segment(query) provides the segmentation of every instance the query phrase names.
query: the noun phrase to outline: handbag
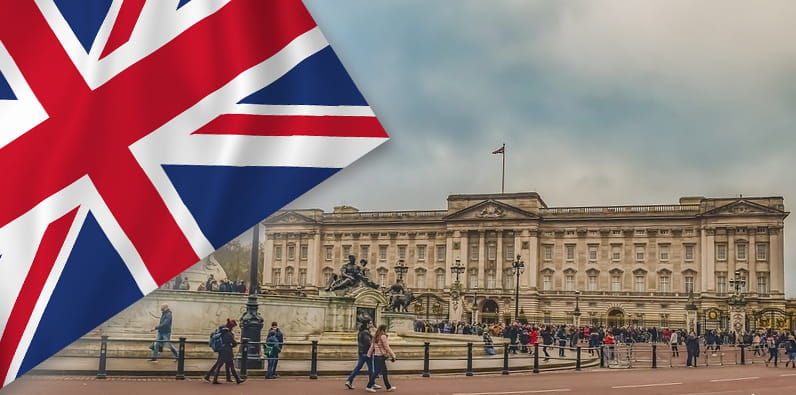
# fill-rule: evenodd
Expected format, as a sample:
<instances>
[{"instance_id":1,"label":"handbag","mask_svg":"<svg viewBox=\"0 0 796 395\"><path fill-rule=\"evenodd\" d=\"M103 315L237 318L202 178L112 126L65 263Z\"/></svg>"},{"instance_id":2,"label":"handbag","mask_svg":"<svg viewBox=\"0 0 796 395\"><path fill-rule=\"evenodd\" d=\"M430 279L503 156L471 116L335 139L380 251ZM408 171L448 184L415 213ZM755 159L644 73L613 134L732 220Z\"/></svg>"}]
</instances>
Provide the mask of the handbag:
<instances>
[{"instance_id":1,"label":"handbag","mask_svg":"<svg viewBox=\"0 0 796 395\"><path fill-rule=\"evenodd\" d=\"M154 342L150 344L149 349L154 351L155 344L158 348L158 352L162 352L163 350L163 346L162 342L154 341Z\"/></svg>"}]
</instances>

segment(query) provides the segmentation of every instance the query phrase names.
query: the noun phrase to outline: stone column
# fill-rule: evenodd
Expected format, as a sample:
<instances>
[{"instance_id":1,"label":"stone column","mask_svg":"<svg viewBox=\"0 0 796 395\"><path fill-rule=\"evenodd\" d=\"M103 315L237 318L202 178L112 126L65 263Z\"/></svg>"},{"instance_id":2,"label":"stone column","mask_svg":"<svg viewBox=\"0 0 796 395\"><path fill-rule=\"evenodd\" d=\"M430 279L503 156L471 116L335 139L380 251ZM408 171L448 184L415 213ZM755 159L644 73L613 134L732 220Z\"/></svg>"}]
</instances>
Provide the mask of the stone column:
<instances>
[{"instance_id":1,"label":"stone column","mask_svg":"<svg viewBox=\"0 0 796 395\"><path fill-rule=\"evenodd\" d=\"M274 237L272 233L265 232L264 249L263 253L264 257L263 273L261 275L261 286L263 285L270 284L274 262L273 249L274 251Z\"/></svg>"},{"instance_id":2,"label":"stone column","mask_svg":"<svg viewBox=\"0 0 796 395\"><path fill-rule=\"evenodd\" d=\"M503 266L504 255L503 246L503 230L497 230L496 253L496 263L495 268L496 284L496 288L502 290L503 288L504 271Z\"/></svg>"},{"instance_id":3,"label":"stone column","mask_svg":"<svg viewBox=\"0 0 796 395\"><path fill-rule=\"evenodd\" d=\"M730 329L736 334L736 338L739 339L742 337L745 332L746 315L745 310L745 306L741 304L730 304Z\"/></svg>"},{"instance_id":4,"label":"stone column","mask_svg":"<svg viewBox=\"0 0 796 395\"><path fill-rule=\"evenodd\" d=\"M485 231L481 230L479 233L479 239L478 243L479 247L478 260L478 280L479 288L486 289L485 266L486 259L485 244Z\"/></svg>"},{"instance_id":5,"label":"stone column","mask_svg":"<svg viewBox=\"0 0 796 395\"><path fill-rule=\"evenodd\" d=\"M535 289L537 285L539 269L538 234L538 230L525 230L524 233L527 233L527 237L522 238L528 242L529 246L527 253L523 252L522 254L522 259L525 263L526 274L522 276L523 280L521 284L522 287L527 288Z\"/></svg>"},{"instance_id":6,"label":"stone column","mask_svg":"<svg viewBox=\"0 0 796 395\"><path fill-rule=\"evenodd\" d=\"M772 227L770 230L768 259L770 274L769 278L771 294L775 293L780 294L784 293L784 262L783 227ZM756 261L756 245L754 248L755 259Z\"/></svg>"},{"instance_id":7,"label":"stone column","mask_svg":"<svg viewBox=\"0 0 796 395\"><path fill-rule=\"evenodd\" d=\"M702 246L701 253L701 261L699 266L700 286L699 290L695 289L695 293L708 289L708 278L715 274L715 228L703 228L701 231L701 242ZM684 284L684 278L681 273L682 280ZM697 284L695 280L695 288Z\"/></svg>"},{"instance_id":8,"label":"stone column","mask_svg":"<svg viewBox=\"0 0 796 395\"><path fill-rule=\"evenodd\" d=\"M308 249L308 259L306 271L307 275L307 279L306 281L308 285L313 286L311 285L319 286L320 278L320 271L323 266L319 263L325 259L322 256L323 251L321 233L320 231L316 232L311 232L312 237L309 242Z\"/></svg>"},{"instance_id":9,"label":"stone column","mask_svg":"<svg viewBox=\"0 0 796 395\"><path fill-rule=\"evenodd\" d=\"M445 232L446 237L445 242L446 249L445 266L445 283L446 287L450 287L455 280L455 275L451 269L453 265L455 265L457 258L461 259L459 255L461 253L453 250L454 238L458 237L457 236L458 232ZM464 282L466 283L466 278L465 276ZM463 265L467 262L462 262ZM459 281L462 281L461 276ZM465 272L464 275L467 276Z\"/></svg>"}]
</instances>

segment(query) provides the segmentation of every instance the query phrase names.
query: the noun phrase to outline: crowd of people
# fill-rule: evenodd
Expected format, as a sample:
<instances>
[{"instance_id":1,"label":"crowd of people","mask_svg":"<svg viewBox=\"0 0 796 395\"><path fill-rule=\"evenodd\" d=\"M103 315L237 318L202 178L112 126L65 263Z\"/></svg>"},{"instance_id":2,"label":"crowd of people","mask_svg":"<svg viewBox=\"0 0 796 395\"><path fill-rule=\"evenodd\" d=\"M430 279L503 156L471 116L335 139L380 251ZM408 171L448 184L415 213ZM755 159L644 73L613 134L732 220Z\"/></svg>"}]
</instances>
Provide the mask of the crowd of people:
<instances>
[{"instance_id":1,"label":"crowd of people","mask_svg":"<svg viewBox=\"0 0 796 395\"><path fill-rule=\"evenodd\" d=\"M248 292L245 282L242 280L234 281L227 279L218 280L211 274L205 282L199 284L197 291L223 292L236 293L244 293Z\"/></svg>"}]
</instances>

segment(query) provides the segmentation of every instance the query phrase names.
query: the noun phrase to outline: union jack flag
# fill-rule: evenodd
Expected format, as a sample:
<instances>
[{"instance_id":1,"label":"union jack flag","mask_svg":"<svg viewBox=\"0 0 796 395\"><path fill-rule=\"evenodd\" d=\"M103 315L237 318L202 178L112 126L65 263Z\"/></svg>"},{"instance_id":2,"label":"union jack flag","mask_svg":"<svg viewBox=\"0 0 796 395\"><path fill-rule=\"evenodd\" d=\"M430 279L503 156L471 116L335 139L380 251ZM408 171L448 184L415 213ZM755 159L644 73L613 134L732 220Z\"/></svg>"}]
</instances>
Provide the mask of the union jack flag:
<instances>
[{"instance_id":1,"label":"union jack flag","mask_svg":"<svg viewBox=\"0 0 796 395\"><path fill-rule=\"evenodd\" d=\"M0 182L2 186L0 217L0 385L7 384L260 221L389 138L300 0L0 0Z\"/></svg>"}]
</instances>

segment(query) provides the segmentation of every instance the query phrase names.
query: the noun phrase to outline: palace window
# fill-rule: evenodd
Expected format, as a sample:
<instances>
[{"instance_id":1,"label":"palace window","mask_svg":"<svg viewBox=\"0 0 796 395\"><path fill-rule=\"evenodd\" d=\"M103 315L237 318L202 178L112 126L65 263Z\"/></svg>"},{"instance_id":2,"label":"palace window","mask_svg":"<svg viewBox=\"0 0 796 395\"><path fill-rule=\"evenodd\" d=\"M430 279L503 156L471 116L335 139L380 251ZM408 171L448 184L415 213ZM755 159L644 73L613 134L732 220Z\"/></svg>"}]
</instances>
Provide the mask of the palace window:
<instances>
[{"instance_id":1,"label":"palace window","mask_svg":"<svg viewBox=\"0 0 796 395\"><path fill-rule=\"evenodd\" d=\"M597 291L598 289L598 274L593 272L588 274L587 289L589 291Z\"/></svg>"},{"instance_id":2,"label":"palace window","mask_svg":"<svg viewBox=\"0 0 796 395\"><path fill-rule=\"evenodd\" d=\"M727 259L727 244L722 243L720 244L716 244L716 259L722 261Z\"/></svg>"},{"instance_id":3,"label":"palace window","mask_svg":"<svg viewBox=\"0 0 796 395\"><path fill-rule=\"evenodd\" d=\"M425 259L426 251L426 246L424 245L418 245L417 248L417 260L422 261L426 260Z\"/></svg>"},{"instance_id":4,"label":"palace window","mask_svg":"<svg viewBox=\"0 0 796 395\"><path fill-rule=\"evenodd\" d=\"M272 274L272 284L275 285L280 285L281 275L281 270L279 269L273 269Z\"/></svg>"},{"instance_id":5,"label":"palace window","mask_svg":"<svg viewBox=\"0 0 796 395\"><path fill-rule=\"evenodd\" d=\"M637 292L644 292L646 289L646 275L641 273L637 273L639 274L634 274L634 291Z\"/></svg>"},{"instance_id":6,"label":"palace window","mask_svg":"<svg viewBox=\"0 0 796 395\"><path fill-rule=\"evenodd\" d=\"M276 260L281 260L282 258L282 247L281 245L278 245L274 246L274 256Z\"/></svg>"},{"instance_id":7,"label":"palace window","mask_svg":"<svg viewBox=\"0 0 796 395\"><path fill-rule=\"evenodd\" d=\"M756 246L756 259L760 261L764 261L768 259L768 244L766 243L757 243Z\"/></svg>"},{"instance_id":8,"label":"palace window","mask_svg":"<svg viewBox=\"0 0 796 395\"><path fill-rule=\"evenodd\" d=\"M769 296L769 290L768 273L757 273L757 293L761 296Z\"/></svg>"},{"instance_id":9,"label":"palace window","mask_svg":"<svg viewBox=\"0 0 796 395\"><path fill-rule=\"evenodd\" d=\"M416 288L426 288L425 279L425 271L420 271L416 272Z\"/></svg>"},{"instance_id":10,"label":"palace window","mask_svg":"<svg viewBox=\"0 0 796 395\"><path fill-rule=\"evenodd\" d=\"M588 258L590 262L595 262L597 261L598 251L598 246L596 245L589 245L588 248Z\"/></svg>"},{"instance_id":11,"label":"palace window","mask_svg":"<svg viewBox=\"0 0 796 395\"><path fill-rule=\"evenodd\" d=\"M369 245L361 245L360 248L360 259L364 259L368 260L369 258Z\"/></svg>"},{"instance_id":12,"label":"palace window","mask_svg":"<svg viewBox=\"0 0 796 395\"><path fill-rule=\"evenodd\" d=\"M487 278L487 282L486 286L488 289L492 289L496 288L496 274L494 270L490 270L486 272Z\"/></svg>"},{"instance_id":13,"label":"palace window","mask_svg":"<svg viewBox=\"0 0 796 395\"><path fill-rule=\"evenodd\" d=\"M406 259L406 255L407 247L406 245L399 245L398 248L398 257L400 260L404 260Z\"/></svg>"},{"instance_id":14,"label":"palace window","mask_svg":"<svg viewBox=\"0 0 796 395\"><path fill-rule=\"evenodd\" d=\"M635 250L636 256L636 261L639 262L643 262L645 259L645 247L643 246L636 246Z\"/></svg>"},{"instance_id":15,"label":"palace window","mask_svg":"<svg viewBox=\"0 0 796 395\"><path fill-rule=\"evenodd\" d=\"M685 293L689 293L694 292L694 275L692 274L688 274L684 276L685 286Z\"/></svg>"},{"instance_id":16,"label":"palace window","mask_svg":"<svg viewBox=\"0 0 796 395\"><path fill-rule=\"evenodd\" d=\"M285 280L285 284L289 286L292 285L293 285L293 280L294 270L292 267L288 267L285 272L286 277Z\"/></svg>"},{"instance_id":17,"label":"palace window","mask_svg":"<svg viewBox=\"0 0 796 395\"><path fill-rule=\"evenodd\" d=\"M619 273L615 273L611 274L611 291L620 291L622 290L621 279L621 274Z\"/></svg>"},{"instance_id":18,"label":"palace window","mask_svg":"<svg viewBox=\"0 0 796 395\"><path fill-rule=\"evenodd\" d=\"M343 256L344 260L347 260L348 256L351 255L351 245L344 245L343 248Z\"/></svg>"},{"instance_id":19,"label":"palace window","mask_svg":"<svg viewBox=\"0 0 796 395\"><path fill-rule=\"evenodd\" d=\"M659 292L666 293L672 292L671 291L671 278L669 274L665 273L666 274L661 274L659 278Z\"/></svg>"},{"instance_id":20,"label":"palace window","mask_svg":"<svg viewBox=\"0 0 796 395\"><path fill-rule=\"evenodd\" d=\"M295 257L295 245L293 244L288 244L287 249L287 259L289 260L293 260Z\"/></svg>"},{"instance_id":21,"label":"palace window","mask_svg":"<svg viewBox=\"0 0 796 395\"><path fill-rule=\"evenodd\" d=\"M300 269L299 272L299 286L306 286L307 280L307 270L305 269Z\"/></svg>"},{"instance_id":22,"label":"palace window","mask_svg":"<svg viewBox=\"0 0 796 395\"><path fill-rule=\"evenodd\" d=\"M736 246L736 256L737 260L742 261L748 260L747 259L747 244L743 243L737 243Z\"/></svg>"},{"instance_id":23,"label":"palace window","mask_svg":"<svg viewBox=\"0 0 796 395\"><path fill-rule=\"evenodd\" d=\"M543 290L546 291L552 290L552 275L550 274L545 274L543 277Z\"/></svg>"},{"instance_id":24,"label":"palace window","mask_svg":"<svg viewBox=\"0 0 796 395\"><path fill-rule=\"evenodd\" d=\"M325 255L325 260L332 260L333 256L333 246L326 246L324 247Z\"/></svg>"},{"instance_id":25,"label":"palace window","mask_svg":"<svg viewBox=\"0 0 796 395\"><path fill-rule=\"evenodd\" d=\"M552 247L554 246L548 245L544 245L543 248L543 258L545 261L549 261L552 260Z\"/></svg>"},{"instance_id":26,"label":"palace window","mask_svg":"<svg viewBox=\"0 0 796 395\"><path fill-rule=\"evenodd\" d=\"M565 276L565 290L568 291L574 291L575 289L575 277L574 273L567 273Z\"/></svg>"},{"instance_id":27,"label":"palace window","mask_svg":"<svg viewBox=\"0 0 796 395\"><path fill-rule=\"evenodd\" d=\"M487 246L487 259L490 260L496 260L497 251L496 244L492 243L488 243Z\"/></svg>"},{"instance_id":28,"label":"palace window","mask_svg":"<svg viewBox=\"0 0 796 395\"><path fill-rule=\"evenodd\" d=\"M436 261L439 262L444 262L446 258L446 246L444 245L440 245L436 246Z\"/></svg>"},{"instance_id":29,"label":"palace window","mask_svg":"<svg viewBox=\"0 0 796 395\"><path fill-rule=\"evenodd\" d=\"M308 258L308 245L304 244L303 243L300 247L300 259L303 260L307 260Z\"/></svg>"},{"instance_id":30,"label":"palace window","mask_svg":"<svg viewBox=\"0 0 796 395\"><path fill-rule=\"evenodd\" d=\"M566 260L569 261L574 261L575 251L575 245L569 244L565 246L566 250Z\"/></svg>"},{"instance_id":31,"label":"palace window","mask_svg":"<svg viewBox=\"0 0 796 395\"><path fill-rule=\"evenodd\" d=\"M387 283L387 270L385 269L379 269L378 272L378 284L383 287L385 287Z\"/></svg>"},{"instance_id":32,"label":"palace window","mask_svg":"<svg viewBox=\"0 0 796 395\"><path fill-rule=\"evenodd\" d=\"M659 248L659 255L660 261L667 262L669 259L669 245L660 245Z\"/></svg>"},{"instance_id":33,"label":"palace window","mask_svg":"<svg viewBox=\"0 0 796 395\"><path fill-rule=\"evenodd\" d=\"M685 250L685 261L693 261L694 259L694 245L686 245L684 246Z\"/></svg>"},{"instance_id":34,"label":"palace window","mask_svg":"<svg viewBox=\"0 0 796 395\"><path fill-rule=\"evenodd\" d=\"M726 295L728 282L727 281L727 273L725 272L717 272L716 275L716 291L718 295Z\"/></svg>"},{"instance_id":35,"label":"palace window","mask_svg":"<svg viewBox=\"0 0 796 395\"><path fill-rule=\"evenodd\" d=\"M509 261L513 261L514 257L514 245L512 244L508 244L504 245L504 260Z\"/></svg>"},{"instance_id":36,"label":"palace window","mask_svg":"<svg viewBox=\"0 0 796 395\"><path fill-rule=\"evenodd\" d=\"M323 275L324 280L324 284L329 284L333 273L333 271L332 269L327 267L328 268L323 269L322 275Z\"/></svg>"},{"instance_id":37,"label":"palace window","mask_svg":"<svg viewBox=\"0 0 796 395\"><path fill-rule=\"evenodd\" d=\"M386 245L379 245L379 260L386 260L387 258L387 250L388 246Z\"/></svg>"},{"instance_id":38,"label":"palace window","mask_svg":"<svg viewBox=\"0 0 796 395\"><path fill-rule=\"evenodd\" d=\"M469 282L468 286L469 288L473 288L478 286L478 275L476 270L471 270L469 274Z\"/></svg>"},{"instance_id":39,"label":"palace window","mask_svg":"<svg viewBox=\"0 0 796 395\"><path fill-rule=\"evenodd\" d=\"M619 245L613 245L612 248L612 261L616 262L621 260L621 246Z\"/></svg>"},{"instance_id":40,"label":"palace window","mask_svg":"<svg viewBox=\"0 0 796 395\"><path fill-rule=\"evenodd\" d=\"M514 280L515 276L514 275L513 270L508 270L504 272L504 276L503 287L505 289L514 289Z\"/></svg>"},{"instance_id":41,"label":"palace window","mask_svg":"<svg viewBox=\"0 0 796 395\"><path fill-rule=\"evenodd\" d=\"M445 272L443 271L437 271L436 274L436 288L440 290L444 289L445 287Z\"/></svg>"},{"instance_id":42,"label":"palace window","mask_svg":"<svg viewBox=\"0 0 796 395\"><path fill-rule=\"evenodd\" d=\"M472 244L470 247L470 260L473 261L478 261L479 259L479 246L476 244Z\"/></svg>"}]
</instances>

